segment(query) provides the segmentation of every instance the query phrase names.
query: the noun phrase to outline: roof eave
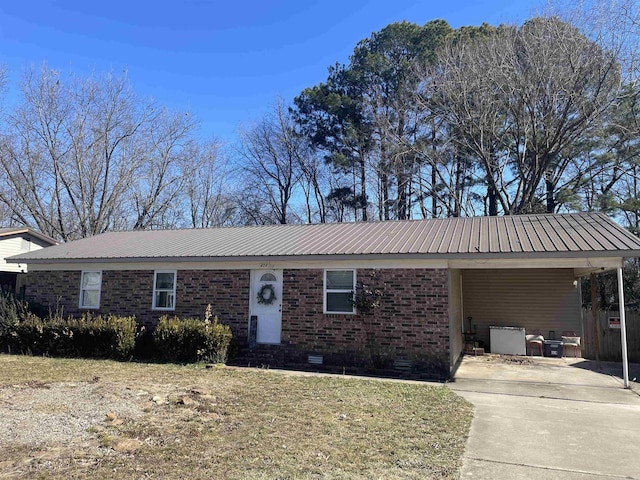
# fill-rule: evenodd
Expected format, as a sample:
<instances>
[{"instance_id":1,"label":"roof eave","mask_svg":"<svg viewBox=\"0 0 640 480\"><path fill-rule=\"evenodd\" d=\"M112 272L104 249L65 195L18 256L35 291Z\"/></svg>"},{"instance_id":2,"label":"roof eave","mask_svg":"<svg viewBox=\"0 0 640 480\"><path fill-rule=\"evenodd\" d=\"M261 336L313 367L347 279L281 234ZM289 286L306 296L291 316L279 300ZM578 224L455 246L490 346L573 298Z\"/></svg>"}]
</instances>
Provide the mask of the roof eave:
<instances>
[{"instance_id":1,"label":"roof eave","mask_svg":"<svg viewBox=\"0 0 640 480\"><path fill-rule=\"evenodd\" d=\"M397 253L371 254L327 254L303 255L228 256L208 257L204 256L190 257L175 256L169 257L115 257L105 258L95 257L73 258L28 258L22 254L6 258L7 263L45 264L113 263L178 263L209 262L262 262L285 261L324 261L347 260L414 259L450 260L454 259L483 260L537 259L609 257L616 258L631 258L640 257L640 250L615 250L611 251L582 251L560 252L487 252L465 253Z\"/></svg>"},{"instance_id":2,"label":"roof eave","mask_svg":"<svg viewBox=\"0 0 640 480\"><path fill-rule=\"evenodd\" d=\"M51 237L36 231L28 227L22 228L16 228L15 230L7 232L0 234L0 237L7 237L15 235L18 235L26 233L31 236L35 237L46 243L50 244L52 246L57 245L60 243Z\"/></svg>"}]
</instances>

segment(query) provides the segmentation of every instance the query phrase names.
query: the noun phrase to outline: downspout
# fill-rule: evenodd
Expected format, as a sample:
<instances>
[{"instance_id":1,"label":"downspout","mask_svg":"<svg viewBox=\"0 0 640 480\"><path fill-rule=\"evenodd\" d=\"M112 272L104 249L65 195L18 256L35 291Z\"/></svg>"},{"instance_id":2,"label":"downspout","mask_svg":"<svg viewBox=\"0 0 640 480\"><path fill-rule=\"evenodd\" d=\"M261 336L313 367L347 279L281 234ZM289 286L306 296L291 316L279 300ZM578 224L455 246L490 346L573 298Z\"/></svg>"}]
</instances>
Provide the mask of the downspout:
<instances>
[{"instance_id":1,"label":"downspout","mask_svg":"<svg viewBox=\"0 0 640 480\"><path fill-rule=\"evenodd\" d=\"M625 389L629 388L629 381L628 364L627 349L626 326L623 284L622 267L618 267L617 270L619 305L619 310L621 334L622 354L623 378L623 385Z\"/></svg>"}]
</instances>

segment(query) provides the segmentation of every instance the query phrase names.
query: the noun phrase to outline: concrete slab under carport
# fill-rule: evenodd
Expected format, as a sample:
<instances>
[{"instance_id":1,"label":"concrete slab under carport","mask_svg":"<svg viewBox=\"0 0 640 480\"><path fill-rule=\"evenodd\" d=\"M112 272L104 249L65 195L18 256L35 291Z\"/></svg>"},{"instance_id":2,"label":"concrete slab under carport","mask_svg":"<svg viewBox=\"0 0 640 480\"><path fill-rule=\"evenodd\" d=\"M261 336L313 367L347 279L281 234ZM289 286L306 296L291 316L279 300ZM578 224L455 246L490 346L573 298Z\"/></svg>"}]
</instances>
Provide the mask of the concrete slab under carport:
<instances>
[{"instance_id":1,"label":"concrete slab under carport","mask_svg":"<svg viewBox=\"0 0 640 480\"><path fill-rule=\"evenodd\" d=\"M542 478L549 479L640 478L640 458L637 454L640 443L640 396L632 390L623 390L620 365L568 358L552 359L537 357L513 357L489 355L481 357L465 357L449 387L475 405L475 414L460 478L489 479L503 478L516 479ZM630 377L640 379L640 365L632 365ZM640 384L633 382L631 387L640 393Z\"/></svg>"}]
</instances>

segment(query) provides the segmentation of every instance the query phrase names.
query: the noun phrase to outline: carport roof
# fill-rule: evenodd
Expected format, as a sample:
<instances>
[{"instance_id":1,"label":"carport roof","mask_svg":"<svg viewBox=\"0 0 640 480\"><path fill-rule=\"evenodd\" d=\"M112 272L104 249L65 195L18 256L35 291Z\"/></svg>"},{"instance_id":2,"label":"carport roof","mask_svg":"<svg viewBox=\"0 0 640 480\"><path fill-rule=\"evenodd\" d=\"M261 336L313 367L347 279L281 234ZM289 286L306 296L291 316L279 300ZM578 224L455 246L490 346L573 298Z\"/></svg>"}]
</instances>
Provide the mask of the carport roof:
<instances>
[{"instance_id":1,"label":"carport roof","mask_svg":"<svg viewBox=\"0 0 640 480\"><path fill-rule=\"evenodd\" d=\"M497 258L577 256L605 256L628 257L640 256L640 240L601 213L575 213L577 214L454 218L400 221L299 225L280 225L199 229L131 231L111 232L11 257L9 261L16 263L59 263L83 261L198 260L286 257L395 256L417 255L438 258Z\"/></svg>"}]
</instances>

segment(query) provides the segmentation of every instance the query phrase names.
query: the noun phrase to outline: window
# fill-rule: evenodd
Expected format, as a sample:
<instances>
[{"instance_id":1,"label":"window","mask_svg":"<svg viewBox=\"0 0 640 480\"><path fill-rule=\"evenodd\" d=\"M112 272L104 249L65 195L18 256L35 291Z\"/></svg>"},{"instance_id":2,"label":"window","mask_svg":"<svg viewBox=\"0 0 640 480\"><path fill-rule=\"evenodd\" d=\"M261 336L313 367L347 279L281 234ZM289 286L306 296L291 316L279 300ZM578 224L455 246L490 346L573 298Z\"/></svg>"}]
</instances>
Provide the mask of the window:
<instances>
[{"instance_id":1,"label":"window","mask_svg":"<svg viewBox=\"0 0 640 480\"><path fill-rule=\"evenodd\" d=\"M91 308L95 309L99 308L101 288L101 279L102 271L83 271L81 277L81 286L79 308Z\"/></svg>"},{"instance_id":2,"label":"window","mask_svg":"<svg viewBox=\"0 0 640 480\"><path fill-rule=\"evenodd\" d=\"M355 313L355 307L353 303L353 298L355 287L356 270L325 270L325 280L324 284L325 294L325 313L344 313L351 314Z\"/></svg>"},{"instance_id":3,"label":"window","mask_svg":"<svg viewBox=\"0 0 640 480\"><path fill-rule=\"evenodd\" d=\"M155 310L175 310L176 275L176 270L156 270L154 277L153 308Z\"/></svg>"},{"instance_id":4,"label":"window","mask_svg":"<svg viewBox=\"0 0 640 480\"><path fill-rule=\"evenodd\" d=\"M261 282L271 281L273 282L277 281L277 280L276 276L271 273L266 273L262 275L260 279Z\"/></svg>"}]
</instances>

